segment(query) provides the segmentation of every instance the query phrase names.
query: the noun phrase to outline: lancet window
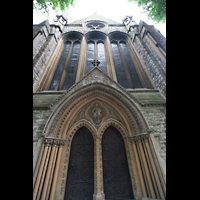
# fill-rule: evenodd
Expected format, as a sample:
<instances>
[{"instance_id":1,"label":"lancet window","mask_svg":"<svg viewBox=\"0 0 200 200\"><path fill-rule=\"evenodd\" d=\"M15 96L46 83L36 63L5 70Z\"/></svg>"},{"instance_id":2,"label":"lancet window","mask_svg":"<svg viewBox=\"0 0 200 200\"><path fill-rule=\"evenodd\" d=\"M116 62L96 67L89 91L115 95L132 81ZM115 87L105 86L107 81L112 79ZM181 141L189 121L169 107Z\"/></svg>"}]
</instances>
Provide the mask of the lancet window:
<instances>
[{"instance_id":1,"label":"lancet window","mask_svg":"<svg viewBox=\"0 0 200 200\"><path fill-rule=\"evenodd\" d=\"M53 57L49 65L45 74L41 80L39 85L36 91L51 90L65 90L69 89L72 85L89 72L94 66L91 61L97 60L101 63L98 66L101 70L125 88L148 88L153 89L151 82L141 64L132 46L131 45L131 41L128 35L118 32L114 32L108 35L96 30L89 32L84 36L83 34L76 32L71 32L64 35L60 41Z\"/></svg>"},{"instance_id":2,"label":"lancet window","mask_svg":"<svg viewBox=\"0 0 200 200\"><path fill-rule=\"evenodd\" d=\"M66 90L72 86L75 82L75 73L77 69L76 68L79 54L80 46L81 42L80 41L81 39L76 37L76 34L71 34L70 36L65 42L63 50L57 65L52 79L49 87L48 90Z\"/></svg>"},{"instance_id":3,"label":"lancet window","mask_svg":"<svg viewBox=\"0 0 200 200\"><path fill-rule=\"evenodd\" d=\"M110 36L112 49L113 51L116 68L118 81L123 87L128 88L142 88L144 87L141 80L140 79L139 75L133 60L130 54L129 49L127 45L127 37L123 35L118 33L114 33L114 34Z\"/></svg>"},{"instance_id":4,"label":"lancet window","mask_svg":"<svg viewBox=\"0 0 200 200\"><path fill-rule=\"evenodd\" d=\"M92 65L92 61L94 60L98 60L100 61L99 68L104 72L107 74L107 66L105 54L105 49L104 44L105 40L105 36L102 34L94 32L88 34L86 39L88 40L87 45L87 56L86 63L85 74L87 74L94 66Z\"/></svg>"}]
</instances>

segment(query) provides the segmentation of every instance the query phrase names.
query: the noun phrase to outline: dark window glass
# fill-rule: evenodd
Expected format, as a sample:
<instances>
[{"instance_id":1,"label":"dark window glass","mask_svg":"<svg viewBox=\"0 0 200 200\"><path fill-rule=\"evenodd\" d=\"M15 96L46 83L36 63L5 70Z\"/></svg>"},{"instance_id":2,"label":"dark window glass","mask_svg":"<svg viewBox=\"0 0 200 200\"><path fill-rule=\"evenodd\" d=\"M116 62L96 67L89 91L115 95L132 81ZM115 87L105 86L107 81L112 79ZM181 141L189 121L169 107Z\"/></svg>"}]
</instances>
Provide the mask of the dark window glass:
<instances>
[{"instance_id":1,"label":"dark window glass","mask_svg":"<svg viewBox=\"0 0 200 200\"><path fill-rule=\"evenodd\" d=\"M125 88L130 88L129 84L125 71L121 57L118 47L116 43L113 43L111 44L114 56L117 72L118 80L120 85L121 85Z\"/></svg>"},{"instance_id":2,"label":"dark window glass","mask_svg":"<svg viewBox=\"0 0 200 200\"><path fill-rule=\"evenodd\" d=\"M92 61L94 60L94 44L92 43L88 43L87 50L87 54L86 65L85 74L87 74L93 67Z\"/></svg>"},{"instance_id":3,"label":"dark window glass","mask_svg":"<svg viewBox=\"0 0 200 200\"><path fill-rule=\"evenodd\" d=\"M134 88L143 88L143 86L141 82L138 74L134 64L133 62L130 54L126 44L124 43L120 43L121 48L123 52L127 65L130 73L132 82L134 86Z\"/></svg>"},{"instance_id":4,"label":"dark window glass","mask_svg":"<svg viewBox=\"0 0 200 200\"><path fill-rule=\"evenodd\" d=\"M66 76L62 90L66 90L73 85L75 76L76 67L79 51L80 44L79 43L75 43L73 49L69 65L67 69L67 73Z\"/></svg>"},{"instance_id":5,"label":"dark window glass","mask_svg":"<svg viewBox=\"0 0 200 200\"><path fill-rule=\"evenodd\" d=\"M100 62L99 67L103 72L107 74L107 68L105 55L104 44L102 43L98 43L97 48L98 46L98 59Z\"/></svg>"},{"instance_id":6,"label":"dark window glass","mask_svg":"<svg viewBox=\"0 0 200 200\"><path fill-rule=\"evenodd\" d=\"M69 50L71 45L70 43L66 43L65 45L62 53L58 63L53 77L51 83L49 87L49 90L58 90L58 86L59 86L60 79L62 75L63 70L65 65L65 61L66 61Z\"/></svg>"}]
</instances>

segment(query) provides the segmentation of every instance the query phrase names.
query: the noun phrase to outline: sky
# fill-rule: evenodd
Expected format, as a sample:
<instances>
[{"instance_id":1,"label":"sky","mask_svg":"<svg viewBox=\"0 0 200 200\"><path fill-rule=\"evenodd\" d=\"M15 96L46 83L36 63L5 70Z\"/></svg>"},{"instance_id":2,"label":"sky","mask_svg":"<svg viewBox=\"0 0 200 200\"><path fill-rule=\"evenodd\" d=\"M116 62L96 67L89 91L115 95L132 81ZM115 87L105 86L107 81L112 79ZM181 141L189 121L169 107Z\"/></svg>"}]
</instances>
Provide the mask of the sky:
<instances>
[{"instance_id":1,"label":"sky","mask_svg":"<svg viewBox=\"0 0 200 200\"><path fill-rule=\"evenodd\" d=\"M70 7L67 11L69 14L68 19L68 23L70 23L74 21L85 17L94 14L95 11L97 14L115 21L121 23L122 23L122 19L123 15L129 15L133 16L133 18L139 25L139 21L142 20L148 24L150 25L154 25L162 34L162 35L166 37L166 24L154 24L153 20L148 20L148 18L145 14L141 14L142 8L137 6L137 4L133 3L128 3L128 0L74 0L75 7L70 6ZM33 10L33 24L38 24L42 22L47 19L47 15L46 14L42 14L41 11L37 11ZM53 23L53 18L55 18L56 14L63 14L61 13L63 12L58 9L58 13L52 10L50 10L50 14L48 19L51 25L52 21Z\"/></svg>"}]
</instances>

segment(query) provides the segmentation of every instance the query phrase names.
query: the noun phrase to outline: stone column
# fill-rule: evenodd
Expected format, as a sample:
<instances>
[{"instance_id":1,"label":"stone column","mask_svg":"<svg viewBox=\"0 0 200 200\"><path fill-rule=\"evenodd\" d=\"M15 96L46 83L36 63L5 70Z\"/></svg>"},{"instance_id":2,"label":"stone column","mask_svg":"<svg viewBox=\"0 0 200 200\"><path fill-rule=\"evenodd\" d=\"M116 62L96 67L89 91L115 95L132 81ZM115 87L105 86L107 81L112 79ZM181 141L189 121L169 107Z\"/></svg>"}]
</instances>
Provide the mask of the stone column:
<instances>
[{"instance_id":1,"label":"stone column","mask_svg":"<svg viewBox=\"0 0 200 200\"><path fill-rule=\"evenodd\" d=\"M165 179L161 180L161 171L159 172L160 167L155 157L154 153L155 153L153 148L151 144L151 141L149 133L141 133L143 134L134 135L129 137L129 140L133 143L133 147L135 155L138 168L139 175L140 177L143 195L144 195L142 199L145 198L160 199L165 200L166 196L165 189L165 185L163 184L164 180Z\"/></svg>"},{"instance_id":2,"label":"stone column","mask_svg":"<svg viewBox=\"0 0 200 200\"><path fill-rule=\"evenodd\" d=\"M104 47L105 49L105 53L107 66L108 75L114 80L117 82L116 70L114 64L114 56L112 50L112 49L108 35L105 40Z\"/></svg>"},{"instance_id":3,"label":"stone column","mask_svg":"<svg viewBox=\"0 0 200 200\"><path fill-rule=\"evenodd\" d=\"M53 200L54 198L55 190L57 181L58 173L60 162L61 155L63 146L65 145L65 140L60 140L58 149L58 153L56 163L54 174L52 185L51 190L50 196L49 200Z\"/></svg>"},{"instance_id":4,"label":"stone column","mask_svg":"<svg viewBox=\"0 0 200 200\"><path fill-rule=\"evenodd\" d=\"M151 148L149 148L151 152L153 161L155 165L155 167L157 171L160 182L165 196L166 196L166 186L164 178L162 173L161 168L159 164L158 159L155 152L152 142L152 141L149 137L149 147Z\"/></svg>"},{"instance_id":5,"label":"stone column","mask_svg":"<svg viewBox=\"0 0 200 200\"><path fill-rule=\"evenodd\" d=\"M87 49L87 43L85 37L86 36L83 36L82 41L80 47L79 56L78 63L77 67L76 76L75 82L79 81L84 75L86 65Z\"/></svg>"},{"instance_id":6,"label":"stone column","mask_svg":"<svg viewBox=\"0 0 200 200\"><path fill-rule=\"evenodd\" d=\"M46 176L44 183L41 199L42 200L44 200L48 198L49 194L50 187L52 179L53 171L54 171L55 161L57 154L58 147L59 141L60 140L53 140L53 144L51 152L50 159L48 165Z\"/></svg>"},{"instance_id":7,"label":"stone column","mask_svg":"<svg viewBox=\"0 0 200 200\"><path fill-rule=\"evenodd\" d=\"M105 199L105 195L103 189L103 178L102 161L102 146L101 142L102 142L99 136L98 134L94 141L94 154L95 152L94 159L94 191L93 200L103 200Z\"/></svg>"},{"instance_id":8,"label":"stone column","mask_svg":"<svg viewBox=\"0 0 200 200\"><path fill-rule=\"evenodd\" d=\"M151 164L149 155L147 151L146 145L148 141L149 135L143 135L145 136L141 136L141 138L142 142L141 142L143 147L146 159L148 166L149 171L151 176L153 186L154 186L155 193L157 198L160 199L160 195L158 191L158 189L155 178L155 174L153 173L152 166Z\"/></svg>"},{"instance_id":9,"label":"stone column","mask_svg":"<svg viewBox=\"0 0 200 200\"><path fill-rule=\"evenodd\" d=\"M144 139L144 144L146 147L147 152L149 157L150 162L149 166L150 165L152 166L152 170L153 170L152 174L154 174L155 178L155 182L158 184L154 184L158 186L157 187L154 188L158 189L156 188L158 187L159 195L157 195L159 199L160 198L163 200L165 199L165 196L162 189L160 180L159 179L157 171L155 165L150 149L149 144L149 135L147 135Z\"/></svg>"},{"instance_id":10,"label":"stone column","mask_svg":"<svg viewBox=\"0 0 200 200\"><path fill-rule=\"evenodd\" d=\"M39 171L37 177L33 191L33 200L38 200L40 197L41 193L44 180L44 175L45 177L48 162L49 158L49 157L51 150L52 139L45 139L45 147L42 160L41 162Z\"/></svg>"},{"instance_id":11,"label":"stone column","mask_svg":"<svg viewBox=\"0 0 200 200\"><path fill-rule=\"evenodd\" d=\"M45 138L44 141L44 151L42 157L42 158L37 176L33 190L33 200L47 200L49 196L50 192L51 192L50 200L54 198L53 197L55 190L55 183L56 183L61 154L62 148L59 148L60 145L64 145L65 141L66 140L55 138ZM59 149L58 158L57 157L57 153ZM56 169L55 169L55 165L56 165ZM54 168L55 170L55 172L54 172ZM51 181L54 180L54 182ZM54 177L53 176L54 173Z\"/></svg>"},{"instance_id":12,"label":"stone column","mask_svg":"<svg viewBox=\"0 0 200 200\"><path fill-rule=\"evenodd\" d=\"M34 175L33 180L33 184L34 186L35 179L37 175L38 170L40 161L41 161L42 154L44 149L43 139L42 137L38 140L37 144L36 155L34 156L33 163L33 173Z\"/></svg>"},{"instance_id":13,"label":"stone column","mask_svg":"<svg viewBox=\"0 0 200 200\"><path fill-rule=\"evenodd\" d=\"M138 170L140 180L143 196L143 197L147 197L147 194L144 181L141 168L141 165L139 161L139 156L136 148L136 144L138 140L137 141L135 137L129 137L129 140L132 142L133 150L136 160L136 162Z\"/></svg>"}]
</instances>

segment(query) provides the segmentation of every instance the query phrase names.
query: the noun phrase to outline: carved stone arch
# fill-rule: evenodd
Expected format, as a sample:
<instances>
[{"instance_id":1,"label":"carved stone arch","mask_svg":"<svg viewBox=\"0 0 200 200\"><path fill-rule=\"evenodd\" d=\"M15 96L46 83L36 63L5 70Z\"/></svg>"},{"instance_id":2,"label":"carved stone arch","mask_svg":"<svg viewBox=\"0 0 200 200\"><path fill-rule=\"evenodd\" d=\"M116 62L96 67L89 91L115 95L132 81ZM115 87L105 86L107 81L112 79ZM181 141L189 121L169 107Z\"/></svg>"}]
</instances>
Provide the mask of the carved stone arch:
<instances>
[{"instance_id":1,"label":"carved stone arch","mask_svg":"<svg viewBox=\"0 0 200 200\"><path fill-rule=\"evenodd\" d=\"M67 141L72 140L74 135L77 131L79 129L83 127L87 128L92 134L93 138L95 139L97 131L95 127L88 121L84 119L81 120L77 122L67 131L65 135L63 135L66 140L67 138Z\"/></svg>"},{"instance_id":2,"label":"carved stone arch","mask_svg":"<svg viewBox=\"0 0 200 200\"><path fill-rule=\"evenodd\" d=\"M100 137L101 138L102 138L105 131L109 126L112 126L116 128L121 134L124 140L127 139L125 138L129 136L129 135L125 127L118 121L114 119L108 119L108 120L104 122L101 126L98 131L98 133Z\"/></svg>"},{"instance_id":3,"label":"carved stone arch","mask_svg":"<svg viewBox=\"0 0 200 200\"><path fill-rule=\"evenodd\" d=\"M81 41L83 36L84 36L81 32L75 31L69 31L71 32L64 33L61 38L63 39L63 43L64 42L68 40L72 40L79 39L77 40Z\"/></svg>"},{"instance_id":4,"label":"carved stone arch","mask_svg":"<svg viewBox=\"0 0 200 200\"><path fill-rule=\"evenodd\" d=\"M118 41L122 40L126 41L130 36L126 33L119 31L112 31L114 32L110 32L108 35L108 36L110 40L110 41L115 40L120 40Z\"/></svg>"},{"instance_id":5,"label":"carved stone arch","mask_svg":"<svg viewBox=\"0 0 200 200\"><path fill-rule=\"evenodd\" d=\"M93 136L94 142L95 140L97 130L96 129L91 123L84 119L82 120L81 120L76 123L63 135L66 140L66 142L63 148L61 157L59 165L60 165L59 170L57 184L59 189L56 190L56 192L55 196L60 199L58 200L63 200L65 191L67 178L69 165L70 154L72 141L74 136L79 129L83 127L87 128Z\"/></svg>"},{"instance_id":6,"label":"carved stone arch","mask_svg":"<svg viewBox=\"0 0 200 200\"><path fill-rule=\"evenodd\" d=\"M92 31L87 32L87 34L85 34L85 37L87 42L91 39L92 40L96 39L104 41L105 40L107 35L103 32L101 31L96 31L90 30Z\"/></svg>"},{"instance_id":7,"label":"carved stone arch","mask_svg":"<svg viewBox=\"0 0 200 200\"><path fill-rule=\"evenodd\" d=\"M95 99L95 97L102 97L102 100L105 96L110 104L115 103L123 112L123 116L129 119L130 124L133 129L131 134L137 134L145 132L149 129L146 121L142 113L139 108L136 104L123 90L119 90L107 85L97 83L89 84L80 88L76 91L73 91L73 86L62 96L60 100L56 103L57 105L49 118L45 126L43 133L47 136L52 136L60 138L62 134L64 122L72 116L73 112L79 110L83 106L85 102L89 102L91 98Z\"/></svg>"}]
</instances>

